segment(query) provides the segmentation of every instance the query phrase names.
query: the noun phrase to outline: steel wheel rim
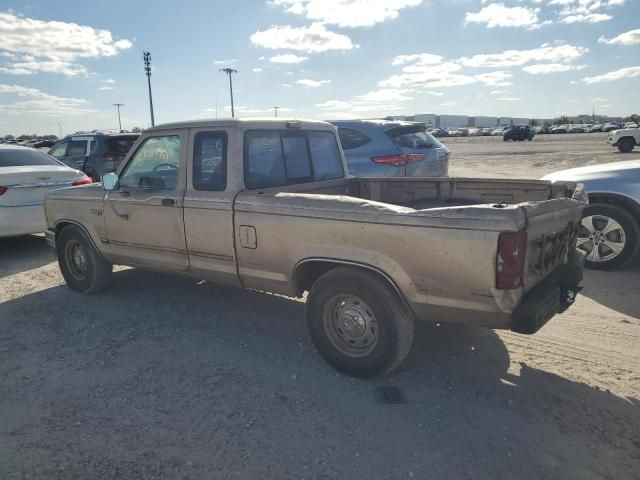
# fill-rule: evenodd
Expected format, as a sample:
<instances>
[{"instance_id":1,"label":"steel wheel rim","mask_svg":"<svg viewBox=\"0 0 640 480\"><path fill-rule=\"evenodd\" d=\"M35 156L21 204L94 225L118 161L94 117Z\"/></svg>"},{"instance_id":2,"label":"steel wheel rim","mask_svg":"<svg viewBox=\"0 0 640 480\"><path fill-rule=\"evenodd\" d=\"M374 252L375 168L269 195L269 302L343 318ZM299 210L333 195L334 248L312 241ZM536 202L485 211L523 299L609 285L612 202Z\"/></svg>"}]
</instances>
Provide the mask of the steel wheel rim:
<instances>
[{"instance_id":1,"label":"steel wheel rim","mask_svg":"<svg viewBox=\"0 0 640 480\"><path fill-rule=\"evenodd\" d=\"M377 344L379 336L377 321L372 309L359 297L349 294L341 294L333 297L325 306L323 314L323 325L326 333L333 346L341 353L352 358L358 358L363 357L371 353Z\"/></svg>"},{"instance_id":2,"label":"steel wheel rim","mask_svg":"<svg viewBox=\"0 0 640 480\"><path fill-rule=\"evenodd\" d=\"M78 280L85 280L88 266L86 253L80 242L75 240L67 243L65 247L65 258L68 269L72 276Z\"/></svg>"},{"instance_id":3,"label":"steel wheel rim","mask_svg":"<svg viewBox=\"0 0 640 480\"><path fill-rule=\"evenodd\" d=\"M582 218L581 227L577 243L577 247L587 253L587 260L596 263L601 263L613 260L621 254L626 245L626 235L623 227L616 220L604 215L593 215Z\"/></svg>"}]
</instances>

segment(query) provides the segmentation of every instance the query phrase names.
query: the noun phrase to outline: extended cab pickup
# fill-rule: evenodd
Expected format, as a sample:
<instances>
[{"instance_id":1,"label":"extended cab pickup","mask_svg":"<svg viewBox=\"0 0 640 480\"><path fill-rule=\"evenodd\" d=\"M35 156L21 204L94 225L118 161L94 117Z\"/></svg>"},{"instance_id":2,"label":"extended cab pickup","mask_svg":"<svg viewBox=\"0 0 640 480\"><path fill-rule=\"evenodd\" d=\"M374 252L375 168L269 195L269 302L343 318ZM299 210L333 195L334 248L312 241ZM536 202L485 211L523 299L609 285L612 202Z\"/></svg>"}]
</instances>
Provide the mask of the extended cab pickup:
<instances>
[{"instance_id":1,"label":"extended cab pickup","mask_svg":"<svg viewBox=\"0 0 640 480\"><path fill-rule=\"evenodd\" d=\"M60 268L69 288L85 293L98 292L110 283L113 263L184 274L224 284L294 296L307 295L307 318L310 334L322 356L337 369L357 377L388 373L406 357L412 343L415 320L448 321L531 334L573 302L582 276L582 258L575 248L584 201L581 184L543 181L451 178L349 178L335 128L325 122L235 119L167 124L145 130L115 173L105 174L101 184L57 190L46 195L47 241L56 248Z\"/></svg>"}]
</instances>

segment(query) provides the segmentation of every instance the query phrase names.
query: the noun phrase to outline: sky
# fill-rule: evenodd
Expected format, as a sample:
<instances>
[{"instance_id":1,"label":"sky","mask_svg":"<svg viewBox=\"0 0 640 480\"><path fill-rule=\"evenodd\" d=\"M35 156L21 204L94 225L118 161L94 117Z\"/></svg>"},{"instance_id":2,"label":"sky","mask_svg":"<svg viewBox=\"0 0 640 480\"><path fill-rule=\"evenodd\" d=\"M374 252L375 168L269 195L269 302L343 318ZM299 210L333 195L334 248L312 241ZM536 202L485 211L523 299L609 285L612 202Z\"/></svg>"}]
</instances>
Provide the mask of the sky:
<instances>
[{"instance_id":1,"label":"sky","mask_svg":"<svg viewBox=\"0 0 640 480\"><path fill-rule=\"evenodd\" d=\"M69 0L63 2L0 0L0 135L28 133L44 134L119 127L115 103L122 103L122 128L150 126L147 86L142 51L152 52L152 83L156 124L181 120L230 116L228 76L218 70L227 66L239 70L233 77L236 117L272 117L276 105L280 116L317 119L362 118L423 113L549 118L565 114L595 113L610 115L627 115L640 112L640 0L279 0L199 0L136 2L115 0L96 2Z\"/></svg>"}]
</instances>

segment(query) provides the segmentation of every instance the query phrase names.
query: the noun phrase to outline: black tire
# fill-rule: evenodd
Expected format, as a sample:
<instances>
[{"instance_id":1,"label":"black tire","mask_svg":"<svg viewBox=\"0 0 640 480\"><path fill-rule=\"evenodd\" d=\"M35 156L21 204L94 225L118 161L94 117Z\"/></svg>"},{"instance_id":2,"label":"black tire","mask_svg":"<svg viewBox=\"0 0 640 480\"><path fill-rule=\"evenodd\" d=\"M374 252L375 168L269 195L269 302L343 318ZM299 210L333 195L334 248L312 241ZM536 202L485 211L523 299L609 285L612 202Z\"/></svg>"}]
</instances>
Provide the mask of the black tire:
<instances>
[{"instance_id":1,"label":"black tire","mask_svg":"<svg viewBox=\"0 0 640 480\"><path fill-rule=\"evenodd\" d=\"M595 217L596 226L605 225L606 219L611 219L618 223L622 228L624 236L624 246L619 254L607 260L605 255L601 255L602 261L593 261L588 254L597 245L592 241L580 245L579 248L587 253L585 264L587 268L599 270L609 270L622 266L630 261L636 254L640 237L640 228L636 220L625 210L619 206L602 203L596 203L588 206L583 212L583 225L580 231L580 239L585 238L588 234L588 228L584 226L586 220L590 217ZM608 234L605 242L611 239L618 242L621 240L619 230ZM599 247L599 251L605 254L610 251L604 242L604 246Z\"/></svg>"},{"instance_id":2,"label":"black tire","mask_svg":"<svg viewBox=\"0 0 640 480\"><path fill-rule=\"evenodd\" d=\"M621 139L618 142L617 146L620 152L625 153L629 153L634 149L635 145L635 141L633 138L629 137L625 137Z\"/></svg>"},{"instance_id":3,"label":"black tire","mask_svg":"<svg viewBox=\"0 0 640 480\"><path fill-rule=\"evenodd\" d=\"M59 266L66 283L71 289L83 293L95 293L105 289L111 283L112 271L112 264L106 261L94 247L84 231L79 227L72 225L63 228L56 238L56 249Z\"/></svg>"},{"instance_id":4,"label":"black tire","mask_svg":"<svg viewBox=\"0 0 640 480\"><path fill-rule=\"evenodd\" d=\"M369 272L355 268L345 267L338 267L321 276L313 285L307 300L307 320L310 334L321 356L336 369L348 375L365 378L383 375L392 371L405 359L412 345L414 332L414 319L391 286L382 279ZM362 308L362 318L370 323L361 328L364 334L359 337L343 332L338 326L346 326L338 319L350 317L344 313L346 299L358 299L353 302L351 308ZM371 331L377 336L368 345L364 343ZM349 345L345 339L351 344L362 341L364 346ZM336 312L336 308L343 308L342 317Z\"/></svg>"}]
</instances>

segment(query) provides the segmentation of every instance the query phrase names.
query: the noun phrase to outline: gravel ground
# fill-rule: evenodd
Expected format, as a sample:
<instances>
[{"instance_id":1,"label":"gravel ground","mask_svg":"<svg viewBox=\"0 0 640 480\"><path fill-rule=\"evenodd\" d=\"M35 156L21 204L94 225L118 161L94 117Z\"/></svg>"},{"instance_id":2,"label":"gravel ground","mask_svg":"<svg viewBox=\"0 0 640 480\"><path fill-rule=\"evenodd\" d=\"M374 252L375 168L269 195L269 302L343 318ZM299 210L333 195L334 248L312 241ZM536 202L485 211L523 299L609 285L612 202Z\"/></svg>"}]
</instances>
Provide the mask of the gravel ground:
<instances>
[{"instance_id":1,"label":"gravel ground","mask_svg":"<svg viewBox=\"0 0 640 480\"><path fill-rule=\"evenodd\" d=\"M254 479L616 479L640 479L640 264L615 272L586 272L586 286L575 306L531 337L459 326L418 324L414 349L398 373L376 381L359 381L336 373L318 357L305 330L303 302L278 296L230 289L182 278L123 268L117 271L112 289L94 296L82 296L65 288L53 255L40 235L0 241L0 479ZM615 154L600 135L539 136L532 142L505 144L497 138L444 139L453 151L451 170L453 175L538 177L554 169L631 157ZM401 403L384 403L380 386L396 386L402 393Z\"/></svg>"}]
</instances>

